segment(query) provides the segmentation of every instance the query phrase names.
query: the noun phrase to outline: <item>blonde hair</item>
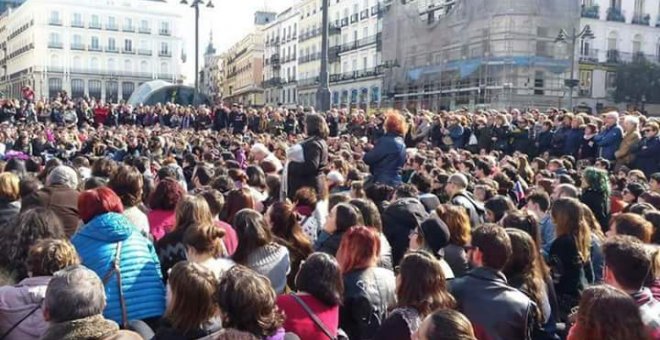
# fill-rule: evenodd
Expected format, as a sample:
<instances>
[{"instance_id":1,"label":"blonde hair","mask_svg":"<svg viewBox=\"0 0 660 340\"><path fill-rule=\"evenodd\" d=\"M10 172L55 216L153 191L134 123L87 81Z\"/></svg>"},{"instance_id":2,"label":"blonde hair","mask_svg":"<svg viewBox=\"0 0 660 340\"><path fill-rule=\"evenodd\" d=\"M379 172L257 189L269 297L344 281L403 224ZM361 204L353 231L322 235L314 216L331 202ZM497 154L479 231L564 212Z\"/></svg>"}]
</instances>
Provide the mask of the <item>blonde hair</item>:
<instances>
[{"instance_id":1,"label":"blonde hair","mask_svg":"<svg viewBox=\"0 0 660 340\"><path fill-rule=\"evenodd\" d=\"M213 218L208 203L203 197L189 195L184 197L183 197L177 205L175 213L175 230L185 230L192 226L209 225L214 225Z\"/></svg>"},{"instance_id":2,"label":"blonde hair","mask_svg":"<svg viewBox=\"0 0 660 340\"><path fill-rule=\"evenodd\" d=\"M27 259L28 269L33 276L51 276L56 272L70 266L80 264L80 259L74 247L68 240L58 239L43 239L38 241L30 248Z\"/></svg>"},{"instance_id":3,"label":"blonde hair","mask_svg":"<svg viewBox=\"0 0 660 340\"><path fill-rule=\"evenodd\" d=\"M12 202L18 200L20 197L20 191L19 186L20 180L17 175L9 172L5 172L0 174L0 198L4 198Z\"/></svg>"}]
</instances>

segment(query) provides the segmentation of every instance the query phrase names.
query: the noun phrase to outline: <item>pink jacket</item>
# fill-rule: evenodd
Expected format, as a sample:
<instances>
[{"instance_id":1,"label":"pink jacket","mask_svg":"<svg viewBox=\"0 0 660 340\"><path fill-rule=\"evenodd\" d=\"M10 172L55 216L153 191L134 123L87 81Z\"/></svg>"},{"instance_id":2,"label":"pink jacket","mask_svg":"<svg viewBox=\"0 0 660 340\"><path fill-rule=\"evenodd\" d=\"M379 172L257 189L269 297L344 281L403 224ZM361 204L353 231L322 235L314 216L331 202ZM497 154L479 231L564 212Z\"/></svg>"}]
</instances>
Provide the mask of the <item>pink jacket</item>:
<instances>
[{"instance_id":1,"label":"pink jacket","mask_svg":"<svg viewBox=\"0 0 660 340\"><path fill-rule=\"evenodd\" d=\"M51 276L27 278L13 286L6 286L0 287L0 327L1 333L6 331L18 322L35 308L40 305L45 297L46 289ZM44 319L41 307L19 324L8 336L5 340L24 340L39 339L45 332L48 327L48 323Z\"/></svg>"},{"instance_id":2,"label":"pink jacket","mask_svg":"<svg viewBox=\"0 0 660 340\"><path fill-rule=\"evenodd\" d=\"M149 223L150 231L151 235L153 235L155 242L162 238L165 234L169 232L173 229L175 222L175 211L156 210L152 210L147 214L147 218Z\"/></svg>"}]
</instances>

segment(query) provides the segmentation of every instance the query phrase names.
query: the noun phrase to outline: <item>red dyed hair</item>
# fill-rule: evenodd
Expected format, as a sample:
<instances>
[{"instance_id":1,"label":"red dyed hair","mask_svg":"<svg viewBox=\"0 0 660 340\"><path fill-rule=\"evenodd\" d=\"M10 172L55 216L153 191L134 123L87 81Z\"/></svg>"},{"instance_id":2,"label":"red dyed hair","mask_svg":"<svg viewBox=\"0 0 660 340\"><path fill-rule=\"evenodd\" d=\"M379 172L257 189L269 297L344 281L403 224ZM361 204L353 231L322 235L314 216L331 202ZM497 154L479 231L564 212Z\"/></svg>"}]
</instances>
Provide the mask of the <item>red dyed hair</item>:
<instances>
[{"instance_id":1,"label":"red dyed hair","mask_svg":"<svg viewBox=\"0 0 660 340\"><path fill-rule=\"evenodd\" d=\"M336 256L342 273L347 273L355 270L364 269L370 267L378 257L380 253L380 239L376 232L370 228L363 226L356 226L349 229L343 236Z\"/></svg>"},{"instance_id":2,"label":"red dyed hair","mask_svg":"<svg viewBox=\"0 0 660 340\"><path fill-rule=\"evenodd\" d=\"M121 200L114 191L106 187L101 187L94 189L85 191L79 195L78 202L78 209L80 218L86 223L93 219L95 217L110 212L123 213L123 206Z\"/></svg>"},{"instance_id":3,"label":"red dyed hair","mask_svg":"<svg viewBox=\"0 0 660 340\"><path fill-rule=\"evenodd\" d=\"M397 111L390 111L386 113L384 125L385 132L394 133L398 135L403 136L407 133L408 129L408 125L405 120L403 116Z\"/></svg>"}]
</instances>

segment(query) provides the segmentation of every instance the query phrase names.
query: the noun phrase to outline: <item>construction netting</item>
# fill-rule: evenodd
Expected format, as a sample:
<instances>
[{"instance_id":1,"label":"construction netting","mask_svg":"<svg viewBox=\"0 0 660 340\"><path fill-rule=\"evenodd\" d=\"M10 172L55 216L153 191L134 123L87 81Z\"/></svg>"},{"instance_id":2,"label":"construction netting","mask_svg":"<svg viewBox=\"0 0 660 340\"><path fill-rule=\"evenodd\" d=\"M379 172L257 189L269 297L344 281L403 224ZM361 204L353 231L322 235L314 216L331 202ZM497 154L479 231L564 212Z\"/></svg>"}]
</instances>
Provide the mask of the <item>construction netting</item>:
<instances>
[{"instance_id":1,"label":"construction netting","mask_svg":"<svg viewBox=\"0 0 660 340\"><path fill-rule=\"evenodd\" d=\"M561 106L566 97L565 79L569 78L571 42L561 43L554 42L562 28L571 33L579 24L579 1L573 0L443 0L427 1L422 4L418 1L393 0L385 5L382 22L384 81L383 100L389 105L414 109L451 109L464 106L472 108L486 107L501 108L534 106L539 107Z\"/></svg>"}]
</instances>

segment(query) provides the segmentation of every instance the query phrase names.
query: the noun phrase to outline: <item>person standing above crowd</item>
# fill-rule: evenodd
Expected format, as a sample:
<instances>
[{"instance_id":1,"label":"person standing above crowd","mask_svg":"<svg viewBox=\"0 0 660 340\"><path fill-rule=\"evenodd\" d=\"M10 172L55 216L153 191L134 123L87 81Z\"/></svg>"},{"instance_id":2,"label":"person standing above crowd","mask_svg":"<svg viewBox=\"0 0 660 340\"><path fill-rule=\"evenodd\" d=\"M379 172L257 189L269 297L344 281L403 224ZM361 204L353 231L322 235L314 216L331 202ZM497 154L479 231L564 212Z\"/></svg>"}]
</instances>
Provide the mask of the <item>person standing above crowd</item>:
<instances>
[{"instance_id":1,"label":"person standing above crowd","mask_svg":"<svg viewBox=\"0 0 660 340\"><path fill-rule=\"evenodd\" d=\"M634 166L642 171L648 177L655 173L660 172L660 136L659 132L660 128L657 122L651 122L643 128L643 137L637 145L633 147L632 152L635 157Z\"/></svg>"},{"instance_id":2,"label":"person standing above crowd","mask_svg":"<svg viewBox=\"0 0 660 340\"><path fill-rule=\"evenodd\" d=\"M623 120L623 125L624 135L620 144L615 154L616 161L615 166L615 172L623 166L631 164L634 159L634 154L631 152L633 148L641 139L640 133L638 128L639 122L639 118L632 116L625 116Z\"/></svg>"},{"instance_id":3,"label":"person standing above crowd","mask_svg":"<svg viewBox=\"0 0 660 340\"><path fill-rule=\"evenodd\" d=\"M594 142L599 146L599 156L613 162L616 159L615 154L621 144L623 137L623 131L619 124L619 113L614 111L605 114L605 124L599 134L594 137Z\"/></svg>"},{"instance_id":4,"label":"person standing above crowd","mask_svg":"<svg viewBox=\"0 0 660 340\"><path fill-rule=\"evenodd\" d=\"M302 148L303 162L296 162L290 161L287 166L287 197L292 200L298 189L304 187L309 187L313 188L321 199L325 199L327 194L324 172L328 166L328 148L326 142L329 133L326 121L320 116L316 114L308 114L305 118L305 132L308 138L298 145Z\"/></svg>"},{"instance_id":5,"label":"person standing above crowd","mask_svg":"<svg viewBox=\"0 0 660 340\"><path fill-rule=\"evenodd\" d=\"M365 154L363 160L369 167L372 177L371 181L375 183L380 183L392 186L396 186L402 183L401 173L407 157L405 144L403 137L407 134L408 126L403 117L394 111L387 114L384 124L385 135L378 139L374 147Z\"/></svg>"}]
</instances>

